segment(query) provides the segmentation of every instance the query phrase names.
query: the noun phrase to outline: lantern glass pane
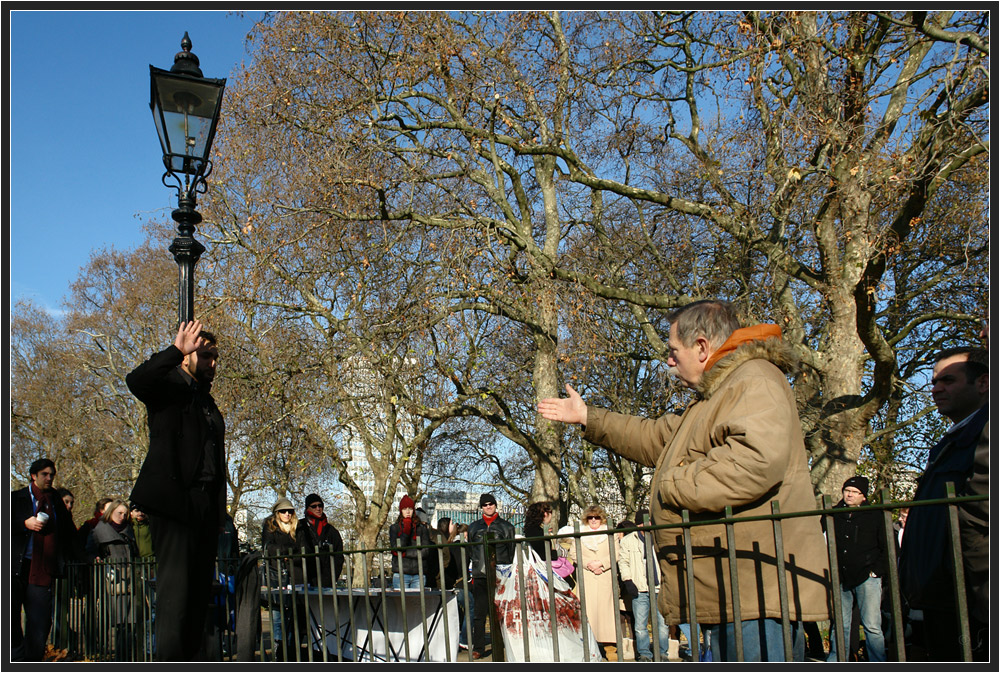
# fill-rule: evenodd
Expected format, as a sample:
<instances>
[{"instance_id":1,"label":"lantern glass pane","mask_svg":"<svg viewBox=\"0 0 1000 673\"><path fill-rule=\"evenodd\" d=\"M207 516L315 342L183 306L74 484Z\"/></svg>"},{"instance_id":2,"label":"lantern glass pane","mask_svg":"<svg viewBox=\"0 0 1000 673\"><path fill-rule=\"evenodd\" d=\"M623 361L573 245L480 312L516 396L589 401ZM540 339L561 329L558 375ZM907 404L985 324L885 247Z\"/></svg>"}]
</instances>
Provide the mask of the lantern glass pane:
<instances>
[{"instance_id":1,"label":"lantern glass pane","mask_svg":"<svg viewBox=\"0 0 1000 673\"><path fill-rule=\"evenodd\" d=\"M168 170L192 174L200 172L207 159L214 129L215 116L219 105L222 87L216 84L159 72L154 75L154 89L153 114Z\"/></svg>"}]
</instances>

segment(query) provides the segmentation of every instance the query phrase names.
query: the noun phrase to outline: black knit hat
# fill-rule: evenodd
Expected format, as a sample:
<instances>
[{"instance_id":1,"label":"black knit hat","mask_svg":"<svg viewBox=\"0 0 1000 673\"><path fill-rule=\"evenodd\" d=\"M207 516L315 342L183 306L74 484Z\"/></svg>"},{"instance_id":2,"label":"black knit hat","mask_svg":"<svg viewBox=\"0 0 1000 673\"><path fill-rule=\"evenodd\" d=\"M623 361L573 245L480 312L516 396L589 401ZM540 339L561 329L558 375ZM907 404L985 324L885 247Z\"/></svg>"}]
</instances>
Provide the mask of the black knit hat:
<instances>
[{"instance_id":1,"label":"black knit hat","mask_svg":"<svg viewBox=\"0 0 1000 673\"><path fill-rule=\"evenodd\" d=\"M482 507L488 504L495 504L497 503L496 499L492 493L483 493L480 498L479 506Z\"/></svg>"},{"instance_id":2,"label":"black knit hat","mask_svg":"<svg viewBox=\"0 0 1000 673\"><path fill-rule=\"evenodd\" d=\"M857 475L850 478L845 481L842 487L842 491L847 488L852 487L858 489L867 499L869 488L869 481L865 476Z\"/></svg>"},{"instance_id":3,"label":"black knit hat","mask_svg":"<svg viewBox=\"0 0 1000 673\"><path fill-rule=\"evenodd\" d=\"M318 502L322 504L323 502L322 498L317 494L313 493L306 496L305 501L305 507L308 508L312 504Z\"/></svg>"},{"instance_id":4,"label":"black knit hat","mask_svg":"<svg viewBox=\"0 0 1000 673\"><path fill-rule=\"evenodd\" d=\"M637 526L644 526L644 517L649 514L649 510L645 508L641 508L635 513L634 521Z\"/></svg>"}]
</instances>

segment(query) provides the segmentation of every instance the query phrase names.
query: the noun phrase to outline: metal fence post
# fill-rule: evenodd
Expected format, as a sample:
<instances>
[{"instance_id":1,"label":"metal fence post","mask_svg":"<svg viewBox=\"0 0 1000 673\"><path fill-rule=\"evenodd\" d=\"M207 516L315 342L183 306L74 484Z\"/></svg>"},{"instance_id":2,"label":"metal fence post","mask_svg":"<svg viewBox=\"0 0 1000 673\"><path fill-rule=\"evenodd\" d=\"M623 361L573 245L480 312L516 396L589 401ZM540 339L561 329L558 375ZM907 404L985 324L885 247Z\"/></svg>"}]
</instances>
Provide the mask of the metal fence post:
<instances>
[{"instance_id":1,"label":"metal fence post","mask_svg":"<svg viewBox=\"0 0 1000 673\"><path fill-rule=\"evenodd\" d=\"M552 547L549 536L547 536L544 543L544 548L545 556L544 560L548 575L549 581L547 582L549 598L549 603L550 621L552 636L553 661L557 662L560 661L559 650L559 631L558 620L556 612L556 605L555 590L554 586L556 574L553 568L551 555L552 551Z\"/></svg>"},{"instance_id":2,"label":"metal fence post","mask_svg":"<svg viewBox=\"0 0 1000 673\"><path fill-rule=\"evenodd\" d=\"M500 633L495 604L496 572L496 547L494 541L497 536L489 531L484 537L487 581L486 583L488 603L488 617L490 625L490 632L492 651L492 658L494 662L505 661L505 654L503 640Z\"/></svg>"},{"instance_id":3,"label":"metal fence post","mask_svg":"<svg viewBox=\"0 0 1000 673\"><path fill-rule=\"evenodd\" d=\"M620 606L621 600L619 588L617 562L615 529L609 528L607 533L609 548L609 554L611 567L609 571L612 576L612 591L616 642L617 662L623 662L623 649Z\"/></svg>"},{"instance_id":4,"label":"metal fence post","mask_svg":"<svg viewBox=\"0 0 1000 673\"><path fill-rule=\"evenodd\" d=\"M833 613L831 617L830 638L832 645L834 642L837 655L837 661L844 662L847 645L844 641L847 628L842 624L843 618L839 571L839 558L837 549L833 515L828 513L824 515L831 580L830 592L833 606ZM824 495L822 501L824 510L830 510L832 506L830 496Z\"/></svg>"},{"instance_id":5,"label":"metal fence post","mask_svg":"<svg viewBox=\"0 0 1000 673\"><path fill-rule=\"evenodd\" d=\"M525 662L531 662L530 651L530 644L527 613L527 593L525 584L526 578L523 570L524 550L522 544L517 544L515 550L516 573L518 592L518 598L520 609L522 636L522 640Z\"/></svg>"},{"instance_id":6,"label":"metal fence post","mask_svg":"<svg viewBox=\"0 0 1000 673\"><path fill-rule=\"evenodd\" d=\"M686 579L688 590L688 614L691 638L695 642L689 642L689 649L694 660L696 652L700 652L700 625L697 617L696 588L694 576L692 544L690 526L686 525L682 528L682 535L684 546L684 559ZM681 512L682 523L690 524L690 512L686 509Z\"/></svg>"},{"instance_id":7,"label":"metal fence post","mask_svg":"<svg viewBox=\"0 0 1000 673\"><path fill-rule=\"evenodd\" d=\"M579 591L579 596L581 608L581 632L583 639L584 660L589 661L591 657L588 634L591 631L587 617L585 581L580 561L582 558L582 545L580 535L580 521L574 523L574 540L576 551L576 559L577 587Z\"/></svg>"},{"instance_id":8,"label":"metal fence post","mask_svg":"<svg viewBox=\"0 0 1000 673\"><path fill-rule=\"evenodd\" d=\"M778 583L779 601L781 608L781 617L783 642L786 661L793 661L793 649L788 601L787 581L783 546L782 519L776 518L772 520L775 545L775 555ZM774 515L780 515L780 504L776 500L771 502L771 510Z\"/></svg>"},{"instance_id":9,"label":"metal fence post","mask_svg":"<svg viewBox=\"0 0 1000 673\"><path fill-rule=\"evenodd\" d=\"M661 661L661 642L658 624L662 617L659 613L657 584L658 572L655 566L658 562L652 543L652 532L648 530L649 524L649 513L643 515L641 535L644 555L646 561L645 568L648 589L649 615L653 659L656 663Z\"/></svg>"},{"instance_id":10,"label":"metal fence post","mask_svg":"<svg viewBox=\"0 0 1000 673\"><path fill-rule=\"evenodd\" d=\"M731 506L726 506L724 510L724 516L727 520L725 524L727 543L727 553L730 575L730 584L733 613L734 639L738 662L743 662L745 658L743 647L742 620L737 557L735 549L736 545L735 538L734 523L728 520L733 518L733 511Z\"/></svg>"},{"instance_id":11,"label":"metal fence post","mask_svg":"<svg viewBox=\"0 0 1000 673\"><path fill-rule=\"evenodd\" d=\"M952 503L947 505L948 511L948 529L950 536L950 558L952 562L957 616L963 661L971 661L972 657L968 606L964 573L964 564L962 555L958 508L956 504ZM956 497L955 485L952 481L945 484L947 498L952 499Z\"/></svg>"},{"instance_id":12,"label":"metal fence post","mask_svg":"<svg viewBox=\"0 0 1000 673\"><path fill-rule=\"evenodd\" d=\"M898 662L902 663L906 661L905 648L904 628L903 623L896 549L896 537L892 525L892 512L888 509L882 510L887 556L887 578L889 582L889 592L892 620L891 626L894 639ZM880 491L880 500L884 504L889 502L889 490L883 487Z\"/></svg>"}]
</instances>

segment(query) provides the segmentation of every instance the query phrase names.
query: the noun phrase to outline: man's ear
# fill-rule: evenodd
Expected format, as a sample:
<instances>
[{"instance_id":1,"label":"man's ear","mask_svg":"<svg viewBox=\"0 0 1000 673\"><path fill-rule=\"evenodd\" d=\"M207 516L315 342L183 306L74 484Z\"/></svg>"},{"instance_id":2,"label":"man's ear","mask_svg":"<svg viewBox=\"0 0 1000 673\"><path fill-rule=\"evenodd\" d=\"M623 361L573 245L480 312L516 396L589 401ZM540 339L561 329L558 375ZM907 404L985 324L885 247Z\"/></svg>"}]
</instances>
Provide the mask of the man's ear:
<instances>
[{"instance_id":1,"label":"man's ear","mask_svg":"<svg viewBox=\"0 0 1000 673\"><path fill-rule=\"evenodd\" d=\"M989 375L990 374L986 373L979 376L976 382L977 391L982 395L988 394L989 390Z\"/></svg>"},{"instance_id":2,"label":"man's ear","mask_svg":"<svg viewBox=\"0 0 1000 673\"><path fill-rule=\"evenodd\" d=\"M710 357L713 351L712 350L709 341L703 335L696 338L695 344L698 348L698 352L699 362L706 362Z\"/></svg>"},{"instance_id":3,"label":"man's ear","mask_svg":"<svg viewBox=\"0 0 1000 673\"><path fill-rule=\"evenodd\" d=\"M185 354L182 360L181 366L184 371L190 373L191 370L190 365L192 354Z\"/></svg>"}]
</instances>

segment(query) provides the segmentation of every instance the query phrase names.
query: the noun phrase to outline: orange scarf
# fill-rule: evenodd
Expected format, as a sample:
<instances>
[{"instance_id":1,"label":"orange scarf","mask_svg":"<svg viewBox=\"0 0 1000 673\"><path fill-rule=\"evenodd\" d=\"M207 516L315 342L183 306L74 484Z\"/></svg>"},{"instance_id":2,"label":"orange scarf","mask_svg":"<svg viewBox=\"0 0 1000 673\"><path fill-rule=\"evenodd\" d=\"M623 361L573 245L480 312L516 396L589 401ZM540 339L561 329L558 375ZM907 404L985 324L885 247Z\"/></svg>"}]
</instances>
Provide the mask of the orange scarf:
<instances>
[{"instance_id":1,"label":"orange scarf","mask_svg":"<svg viewBox=\"0 0 1000 673\"><path fill-rule=\"evenodd\" d=\"M732 352L745 343L752 341L763 341L769 338L781 338L781 330L779 326L772 324L759 324L749 327L738 329L732 333L719 349L712 354L706 363L705 372L724 357Z\"/></svg>"}]
</instances>

